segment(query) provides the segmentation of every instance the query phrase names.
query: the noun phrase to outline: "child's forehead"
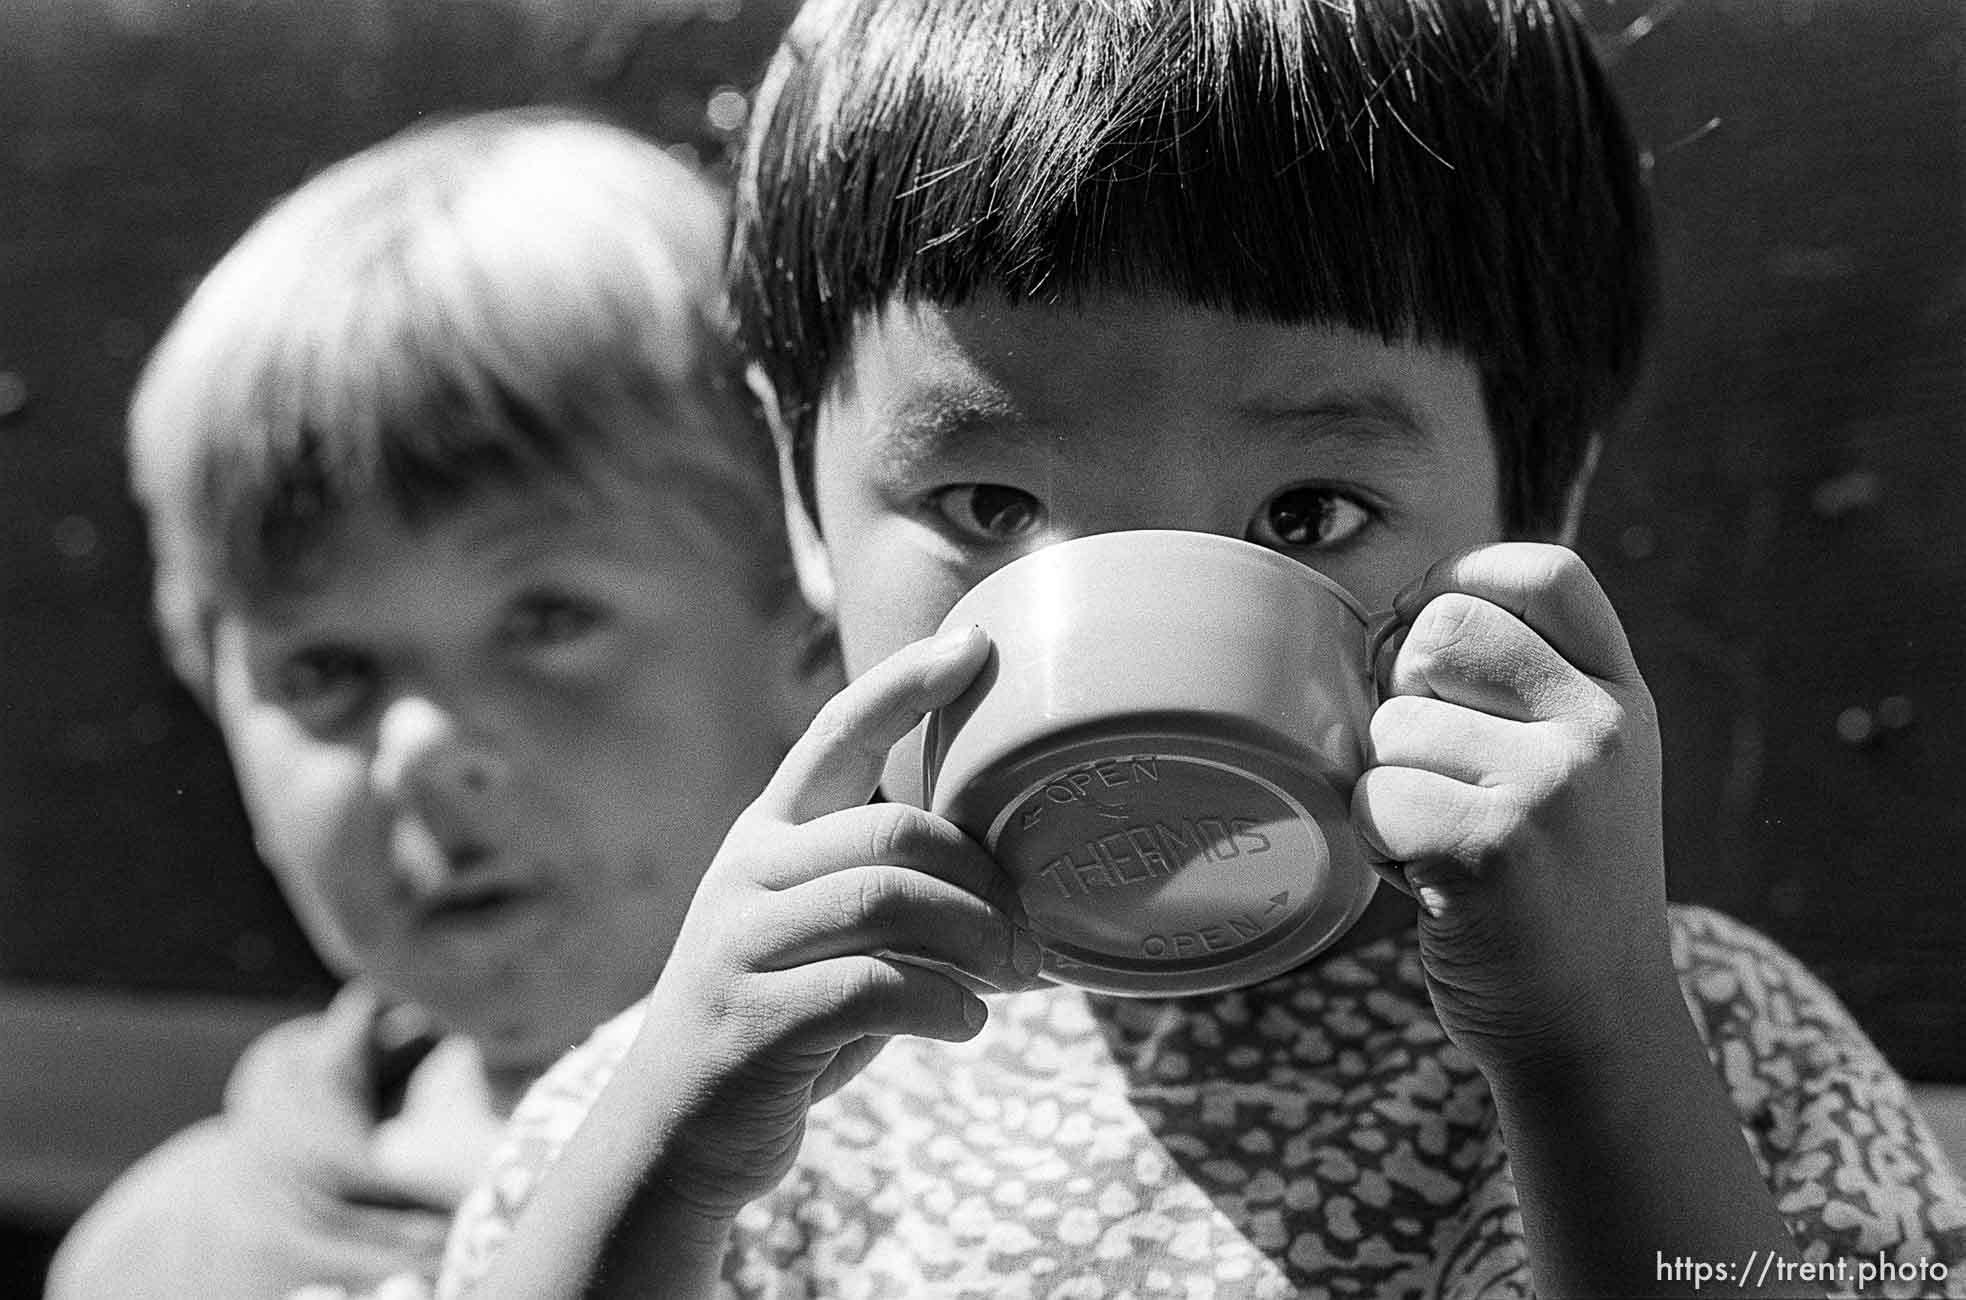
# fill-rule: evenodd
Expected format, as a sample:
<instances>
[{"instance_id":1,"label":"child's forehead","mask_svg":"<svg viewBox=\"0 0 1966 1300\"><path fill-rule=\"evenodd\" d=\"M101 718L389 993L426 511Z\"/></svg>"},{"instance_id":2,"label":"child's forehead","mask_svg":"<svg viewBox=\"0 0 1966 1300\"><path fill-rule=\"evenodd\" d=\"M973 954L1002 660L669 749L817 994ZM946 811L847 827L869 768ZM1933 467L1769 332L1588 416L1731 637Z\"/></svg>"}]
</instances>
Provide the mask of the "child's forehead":
<instances>
[{"instance_id":1,"label":"child's forehead","mask_svg":"<svg viewBox=\"0 0 1966 1300\"><path fill-rule=\"evenodd\" d=\"M500 584L565 560L655 572L699 563L708 547L666 489L618 476L611 480L578 483L547 480L507 486L485 486L454 501L413 515L380 501L366 500L337 510L290 554L233 576L229 594L243 610L276 617L396 576L404 568L442 572L450 582Z\"/></svg>"},{"instance_id":2,"label":"child's forehead","mask_svg":"<svg viewBox=\"0 0 1966 1300\"><path fill-rule=\"evenodd\" d=\"M1110 433L1186 415L1215 430L1234 428L1283 437L1344 421L1372 423L1393 439L1425 439L1435 422L1462 416L1481 390L1478 367L1459 353L1406 339L1390 340L1327 322L1277 322L1153 297L1107 294L1052 305L979 301L950 306L903 302L862 318L821 417L879 428L897 456L916 455L979 439L1019 441Z\"/></svg>"}]
</instances>

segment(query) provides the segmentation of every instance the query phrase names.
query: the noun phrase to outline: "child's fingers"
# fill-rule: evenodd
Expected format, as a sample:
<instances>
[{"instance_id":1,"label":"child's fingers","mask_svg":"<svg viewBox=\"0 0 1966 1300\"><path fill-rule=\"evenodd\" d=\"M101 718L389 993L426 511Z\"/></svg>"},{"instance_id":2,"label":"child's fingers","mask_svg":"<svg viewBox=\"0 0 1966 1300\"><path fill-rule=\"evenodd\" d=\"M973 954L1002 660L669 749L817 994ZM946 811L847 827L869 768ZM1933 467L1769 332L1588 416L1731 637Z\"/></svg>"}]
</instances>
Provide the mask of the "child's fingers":
<instances>
[{"instance_id":1,"label":"child's fingers","mask_svg":"<svg viewBox=\"0 0 1966 1300\"><path fill-rule=\"evenodd\" d=\"M949 821L910 804L862 804L809 821L792 835L779 828L771 832L774 843L753 872L758 883L773 889L787 889L835 871L868 864L886 864L924 871L971 893L1000 912L1020 915L1015 884L978 844Z\"/></svg>"},{"instance_id":2,"label":"child's fingers","mask_svg":"<svg viewBox=\"0 0 1966 1300\"><path fill-rule=\"evenodd\" d=\"M866 802L875 790L889 751L929 712L954 700L975 676L987 657L988 639L980 630L971 626L909 644L849 684L822 708L752 807L752 813L792 825Z\"/></svg>"},{"instance_id":3,"label":"child's fingers","mask_svg":"<svg viewBox=\"0 0 1966 1300\"><path fill-rule=\"evenodd\" d=\"M795 1029L790 1037L793 1045L805 1051L837 1052L869 1037L884 1038L907 1034L950 1041L966 1041L978 1032L989 1014L982 1000L946 974L901 960L868 955L850 955L784 972L772 978L771 995Z\"/></svg>"},{"instance_id":4,"label":"child's fingers","mask_svg":"<svg viewBox=\"0 0 1966 1300\"><path fill-rule=\"evenodd\" d=\"M781 892L749 919L770 934L770 948L757 959L765 969L786 970L861 953L934 963L959 970L995 988L1008 990L1033 986L1040 966L1040 953L1033 939L1007 916L968 891L920 871L878 863L834 872Z\"/></svg>"},{"instance_id":5,"label":"child's fingers","mask_svg":"<svg viewBox=\"0 0 1966 1300\"><path fill-rule=\"evenodd\" d=\"M1485 545L1445 558L1431 567L1421 580L1395 597L1395 612L1410 620L1436 597L1448 592L1461 592L1497 604L1527 624L1564 659L1586 674L1606 681L1626 683L1638 680L1639 675L1623 627L1606 595L1584 562L1565 547L1538 543L1516 542Z\"/></svg>"},{"instance_id":6,"label":"child's fingers","mask_svg":"<svg viewBox=\"0 0 1966 1300\"><path fill-rule=\"evenodd\" d=\"M323 1049L316 1059L320 1067L348 1086L347 1090L330 1095L351 1098L361 1097L372 1084L368 1073L375 1065L371 1050L371 1040L377 1029L382 1000L374 987L363 981L355 981L341 987L322 1014L321 1031L316 1040Z\"/></svg>"},{"instance_id":7,"label":"child's fingers","mask_svg":"<svg viewBox=\"0 0 1966 1300\"><path fill-rule=\"evenodd\" d=\"M1519 722L1552 719L1592 706L1603 696L1603 688L1565 658L1523 620L1490 600L1450 591L1434 598L1418 613L1395 654L1388 681L1388 696L1424 695Z\"/></svg>"},{"instance_id":8,"label":"child's fingers","mask_svg":"<svg viewBox=\"0 0 1966 1300\"><path fill-rule=\"evenodd\" d=\"M859 1039L836 1051L813 1083L812 1096L815 1102L825 1099L856 1077L882 1051L889 1040L885 1037L870 1035Z\"/></svg>"},{"instance_id":9,"label":"child's fingers","mask_svg":"<svg viewBox=\"0 0 1966 1300\"><path fill-rule=\"evenodd\" d=\"M1502 809L1494 793L1434 771L1408 767L1379 766L1367 770L1356 783L1350 804L1353 826L1372 855L1388 863L1408 863L1428 859L1451 859L1477 869Z\"/></svg>"},{"instance_id":10,"label":"child's fingers","mask_svg":"<svg viewBox=\"0 0 1966 1300\"><path fill-rule=\"evenodd\" d=\"M1424 769L1472 786L1494 785L1499 779L1518 780L1549 764L1549 746L1536 742L1535 729L1480 709L1425 696L1409 694L1386 699L1373 714L1369 729L1373 766Z\"/></svg>"}]
</instances>

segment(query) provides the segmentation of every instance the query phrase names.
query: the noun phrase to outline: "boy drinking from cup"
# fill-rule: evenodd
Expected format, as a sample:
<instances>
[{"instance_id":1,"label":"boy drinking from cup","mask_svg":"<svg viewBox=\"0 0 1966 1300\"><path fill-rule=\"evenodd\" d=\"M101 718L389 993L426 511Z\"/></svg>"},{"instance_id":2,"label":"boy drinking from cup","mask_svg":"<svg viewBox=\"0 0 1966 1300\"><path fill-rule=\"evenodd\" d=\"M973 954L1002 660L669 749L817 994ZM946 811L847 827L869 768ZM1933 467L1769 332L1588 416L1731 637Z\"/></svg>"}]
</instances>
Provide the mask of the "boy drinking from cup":
<instances>
[{"instance_id":1,"label":"boy drinking from cup","mask_svg":"<svg viewBox=\"0 0 1966 1300\"><path fill-rule=\"evenodd\" d=\"M580 115L528 109L422 125L328 169L274 206L207 276L150 359L132 404L130 468L152 532L158 619L175 666L223 731L262 856L326 961L350 982L326 1014L284 1025L255 1044L232 1078L225 1114L181 1134L123 1177L66 1241L49 1293L56 1297L271 1297L315 1281L362 1288L403 1269L433 1273L447 1223L517 1096L567 1047L643 994L660 969L704 861L809 718L807 613L792 583L770 441L721 318L722 204L705 184L652 143Z\"/></svg>"},{"instance_id":2,"label":"boy drinking from cup","mask_svg":"<svg viewBox=\"0 0 1966 1300\"><path fill-rule=\"evenodd\" d=\"M739 317L778 401L805 590L836 615L852 684L826 708L719 851L651 997L572 1056L515 1116L515 1142L454 1233L445 1284L491 1295L746 1293L942 1295L1555 1295L1809 1291L1798 1262L1961 1257L1966 1201L1896 1078L1829 994L1774 945L1716 914L1666 905L1654 711L1614 611L1568 541L1598 444L1630 390L1650 323L1654 256L1638 157L1575 12L1550 0L1236 0L1061 4L1051 0L823 0L801 15L758 98L732 274ZM982 633L941 620L985 576L1054 542L1141 528L1241 537L1316 569L1395 621L1349 816L1364 851L1392 884L1339 945L1263 983L1204 998L1120 999L1055 988L982 1003L976 988L1020 986L1041 961L1010 886L976 842L920 808L915 724L963 694L991 654Z\"/></svg>"}]
</instances>

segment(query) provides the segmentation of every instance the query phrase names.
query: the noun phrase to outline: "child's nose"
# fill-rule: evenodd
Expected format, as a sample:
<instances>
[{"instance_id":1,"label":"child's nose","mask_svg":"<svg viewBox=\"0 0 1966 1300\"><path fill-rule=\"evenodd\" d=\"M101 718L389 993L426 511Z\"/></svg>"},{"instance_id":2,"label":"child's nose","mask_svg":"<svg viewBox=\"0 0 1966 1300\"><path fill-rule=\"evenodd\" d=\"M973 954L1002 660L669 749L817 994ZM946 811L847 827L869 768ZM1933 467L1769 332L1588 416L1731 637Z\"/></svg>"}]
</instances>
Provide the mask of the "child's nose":
<instances>
[{"instance_id":1,"label":"child's nose","mask_svg":"<svg viewBox=\"0 0 1966 1300\"><path fill-rule=\"evenodd\" d=\"M505 762L498 754L469 737L454 714L426 697L405 695L389 703L381 718L372 766L373 784L384 797L395 801L474 800L493 794L504 784L507 774Z\"/></svg>"}]
</instances>

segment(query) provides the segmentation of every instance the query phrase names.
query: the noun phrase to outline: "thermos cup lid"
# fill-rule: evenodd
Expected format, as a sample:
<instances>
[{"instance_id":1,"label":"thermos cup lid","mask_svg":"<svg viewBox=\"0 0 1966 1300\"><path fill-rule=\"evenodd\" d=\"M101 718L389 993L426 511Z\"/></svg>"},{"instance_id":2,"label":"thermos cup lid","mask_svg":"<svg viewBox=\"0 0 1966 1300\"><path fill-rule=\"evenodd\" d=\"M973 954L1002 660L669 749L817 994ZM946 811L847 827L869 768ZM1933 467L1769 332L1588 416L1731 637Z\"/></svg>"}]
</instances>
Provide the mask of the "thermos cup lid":
<instances>
[{"instance_id":1,"label":"thermos cup lid","mask_svg":"<svg viewBox=\"0 0 1966 1300\"><path fill-rule=\"evenodd\" d=\"M979 623L992 637L996 657L965 696L930 719L923 750L928 803L980 841L1015 880L1049 979L1101 992L1140 996L1197 995L1247 985L1286 971L1328 946L1362 914L1377 884L1349 826L1349 791L1363 765L1363 738L1372 705L1365 613L1344 589L1288 558L1242 541L1204 534L1157 531L1103 534L1046 547L990 575L954 606L943 626Z\"/></svg>"}]
</instances>

